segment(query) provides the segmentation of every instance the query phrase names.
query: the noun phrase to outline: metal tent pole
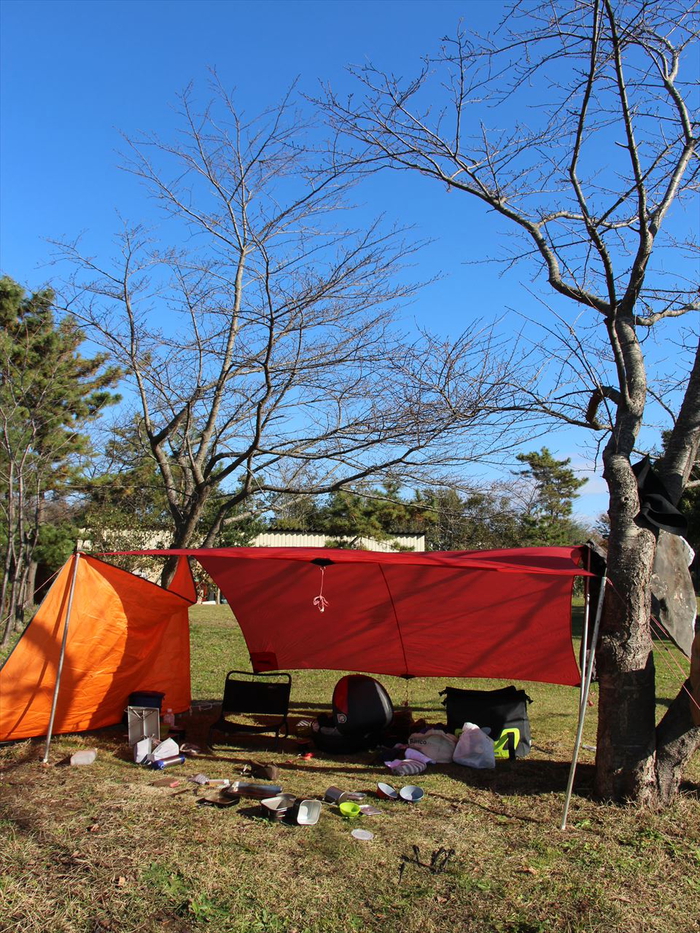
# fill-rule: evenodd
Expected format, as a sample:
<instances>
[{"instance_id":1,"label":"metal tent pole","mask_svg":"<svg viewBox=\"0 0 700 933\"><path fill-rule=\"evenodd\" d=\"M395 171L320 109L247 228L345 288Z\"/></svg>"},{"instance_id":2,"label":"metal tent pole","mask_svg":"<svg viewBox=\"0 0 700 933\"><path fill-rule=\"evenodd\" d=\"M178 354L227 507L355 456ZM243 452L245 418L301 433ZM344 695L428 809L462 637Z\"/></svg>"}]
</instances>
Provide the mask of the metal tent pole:
<instances>
[{"instance_id":1,"label":"metal tent pole","mask_svg":"<svg viewBox=\"0 0 700 933\"><path fill-rule=\"evenodd\" d=\"M581 651L582 666L584 674L581 684L580 695L580 709L584 702L584 695L585 673L587 669L588 657L588 632L590 617L590 576L585 578L584 609L584 614ZM587 551L586 569L590 571L591 568L590 551Z\"/></svg>"},{"instance_id":2,"label":"metal tent pole","mask_svg":"<svg viewBox=\"0 0 700 933\"><path fill-rule=\"evenodd\" d=\"M44 764L48 763L49 754L54 722L66 649L67 639L72 609L73 599L80 553L76 548L70 584L64 629L58 664L51 711L46 740L45 754L42 760Z\"/></svg>"},{"instance_id":3,"label":"metal tent pole","mask_svg":"<svg viewBox=\"0 0 700 933\"><path fill-rule=\"evenodd\" d=\"M597 643L607 577L605 573L601 579L601 583L593 631L590 646L589 655L586 660L583 687L580 699L578 726L574 749L567 787L565 803L560 829L564 830L566 826L573 785L582 738L585 716L592 678L593 668Z\"/></svg>"}]
</instances>

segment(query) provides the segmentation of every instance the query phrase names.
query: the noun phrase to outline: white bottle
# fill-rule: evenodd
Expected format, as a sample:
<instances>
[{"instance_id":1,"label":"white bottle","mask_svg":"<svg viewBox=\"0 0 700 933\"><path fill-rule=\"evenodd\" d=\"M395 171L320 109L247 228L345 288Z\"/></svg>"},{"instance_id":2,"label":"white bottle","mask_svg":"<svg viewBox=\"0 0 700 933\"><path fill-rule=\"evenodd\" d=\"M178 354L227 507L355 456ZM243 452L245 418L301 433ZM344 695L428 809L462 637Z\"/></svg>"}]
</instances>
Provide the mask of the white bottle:
<instances>
[{"instance_id":1,"label":"white bottle","mask_svg":"<svg viewBox=\"0 0 700 933\"><path fill-rule=\"evenodd\" d=\"M163 718L164 724L170 728L173 728L175 724L175 718L172 709L168 708Z\"/></svg>"},{"instance_id":2,"label":"white bottle","mask_svg":"<svg viewBox=\"0 0 700 933\"><path fill-rule=\"evenodd\" d=\"M95 761L97 754L97 749L85 749L74 753L70 759L70 764L73 766L91 764Z\"/></svg>"}]
</instances>

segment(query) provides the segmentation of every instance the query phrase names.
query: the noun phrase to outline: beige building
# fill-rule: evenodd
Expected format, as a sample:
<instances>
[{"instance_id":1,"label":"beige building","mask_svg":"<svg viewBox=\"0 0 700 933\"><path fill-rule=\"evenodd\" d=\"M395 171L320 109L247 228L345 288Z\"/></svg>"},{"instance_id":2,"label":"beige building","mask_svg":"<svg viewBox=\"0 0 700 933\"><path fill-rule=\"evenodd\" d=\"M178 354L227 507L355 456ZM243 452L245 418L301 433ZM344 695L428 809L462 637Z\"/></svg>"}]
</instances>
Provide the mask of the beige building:
<instances>
[{"instance_id":1,"label":"beige building","mask_svg":"<svg viewBox=\"0 0 700 933\"><path fill-rule=\"evenodd\" d=\"M425 550L425 536L421 534L398 534L389 540L381 541L367 537L341 536L331 536L326 534L297 531L269 531L258 535L251 541L251 546L260 547L325 547L328 540L341 540L348 543L352 543L354 547L373 551L390 552L406 549L421 552Z\"/></svg>"}]
</instances>

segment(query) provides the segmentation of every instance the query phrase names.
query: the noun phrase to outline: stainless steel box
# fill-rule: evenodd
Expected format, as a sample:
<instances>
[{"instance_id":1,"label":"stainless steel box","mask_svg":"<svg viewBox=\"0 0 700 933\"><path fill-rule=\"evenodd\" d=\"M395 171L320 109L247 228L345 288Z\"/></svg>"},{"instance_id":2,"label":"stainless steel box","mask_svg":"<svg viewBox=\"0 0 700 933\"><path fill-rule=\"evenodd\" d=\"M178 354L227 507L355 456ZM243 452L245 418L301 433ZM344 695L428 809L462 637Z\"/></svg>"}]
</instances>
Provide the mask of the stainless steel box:
<instances>
[{"instance_id":1,"label":"stainless steel box","mask_svg":"<svg viewBox=\"0 0 700 933\"><path fill-rule=\"evenodd\" d=\"M160 742L160 712L158 708L129 706L127 710L129 745L133 746L143 738L152 738Z\"/></svg>"}]
</instances>

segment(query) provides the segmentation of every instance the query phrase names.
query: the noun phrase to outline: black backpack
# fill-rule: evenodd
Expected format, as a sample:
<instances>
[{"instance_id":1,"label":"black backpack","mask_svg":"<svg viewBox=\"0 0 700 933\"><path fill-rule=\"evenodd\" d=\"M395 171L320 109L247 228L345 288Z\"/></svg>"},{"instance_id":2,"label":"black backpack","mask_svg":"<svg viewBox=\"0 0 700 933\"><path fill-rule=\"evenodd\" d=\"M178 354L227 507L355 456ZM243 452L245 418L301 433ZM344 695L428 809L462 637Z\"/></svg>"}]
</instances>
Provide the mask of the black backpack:
<instances>
[{"instance_id":1,"label":"black backpack","mask_svg":"<svg viewBox=\"0 0 700 933\"><path fill-rule=\"evenodd\" d=\"M511 686L490 691L447 687L441 693L447 716L447 731L453 733L462 728L465 722L471 722L482 728L486 727L490 728L490 735L496 744L496 757L525 757L531 750L531 733L527 707L532 701L525 691Z\"/></svg>"}]
</instances>

